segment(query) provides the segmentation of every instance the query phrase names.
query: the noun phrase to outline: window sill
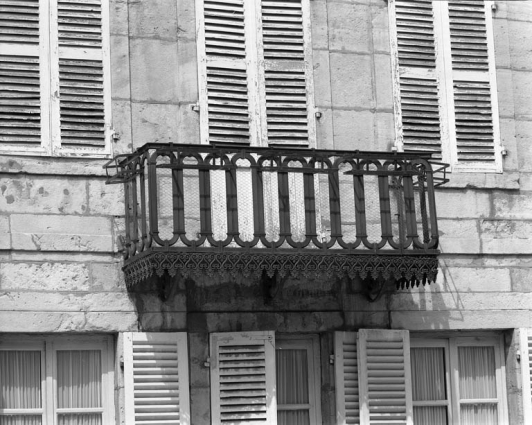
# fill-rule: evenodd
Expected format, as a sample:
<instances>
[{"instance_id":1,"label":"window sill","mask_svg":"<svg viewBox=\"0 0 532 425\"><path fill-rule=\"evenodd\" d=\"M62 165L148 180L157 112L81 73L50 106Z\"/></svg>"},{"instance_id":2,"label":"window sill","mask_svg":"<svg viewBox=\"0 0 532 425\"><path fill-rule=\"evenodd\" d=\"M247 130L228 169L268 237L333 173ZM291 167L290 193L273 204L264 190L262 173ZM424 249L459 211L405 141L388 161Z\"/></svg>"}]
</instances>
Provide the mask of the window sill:
<instances>
[{"instance_id":1,"label":"window sill","mask_svg":"<svg viewBox=\"0 0 532 425\"><path fill-rule=\"evenodd\" d=\"M9 174L55 175L99 176L106 177L106 172L103 166L108 160L102 157L98 158L90 157L71 157L31 156L0 155L0 173Z\"/></svg>"}]
</instances>

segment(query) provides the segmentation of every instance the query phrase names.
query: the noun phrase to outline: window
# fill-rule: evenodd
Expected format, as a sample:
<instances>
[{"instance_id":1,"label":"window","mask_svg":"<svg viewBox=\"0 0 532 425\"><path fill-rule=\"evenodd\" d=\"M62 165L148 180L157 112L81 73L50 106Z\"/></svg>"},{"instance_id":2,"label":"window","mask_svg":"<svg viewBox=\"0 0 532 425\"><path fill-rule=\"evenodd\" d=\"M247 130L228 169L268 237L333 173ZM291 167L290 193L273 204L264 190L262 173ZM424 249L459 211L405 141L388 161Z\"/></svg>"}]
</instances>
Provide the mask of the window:
<instances>
[{"instance_id":1,"label":"window","mask_svg":"<svg viewBox=\"0 0 532 425\"><path fill-rule=\"evenodd\" d=\"M464 337L437 340L411 339L411 357L413 412L414 423L428 423L436 425L459 424L480 424L485 425L505 423L505 384L503 367L502 346L500 338L471 338Z\"/></svg>"},{"instance_id":2,"label":"window","mask_svg":"<svg viewBox=\"0 0 532 425\"><path fill-rule=\"evenodd\" d=\"M321 406L319 352L318 337L297 335L283 336L276 338L274 332L262 332L222 333L211 334L211 411L213 424L228 423L239 423L245 421L261 424L317 425L321 423Z\"/></svg>"},{"instance_id":3,"label":"window","mask_svg":"<svg viewBox=\"0 0 532 425\"><path fill-rule=\"evenodd\" d=\"M3 337L0 343L0 423L19 425L32 425L45 424L64 425L75 424L100 425L114 422L112 352L112 339L107 337L93 338L42 338L34 337L27 339L16 337Z\"/></svg>"},{"instance_id":4,"label":"window","mask_svg":"<svg viewBox=\"0 0 532 425\"><path fill-rule=\"evenodd\" d=\"M0 152L7 154L68 156L73 155L105 156L110 154L110 84L109 55L108 0L22 0L16 2L2 1L0 11L0 65L2 98L0 102Z\"/></svg>"},{"instance_id":5,"label":"window","mask_svg":"<svg viewBox=\"0 0 532 425\"><path fill-rule=\"evenodd\" d=\"M419 150L431 152L433 156L451 164L453 171L481 171L502 172L502 163L495 70L491 1L475 0L452 0L446 1L432 0L390 0L390 18L396 122L397 146L400 151Z\"/></svg>"},{"instance_id":6,"label":"window","mask_svg":"<svg viewBox=\"0 0 532 425\"><path fill-rule=\"evenodd\" d=\"M292 0L288 2L279 0L228 0L221 2L214 0L197 0L199 92L201 143L242 143L260 147L274 144L305 145L315 146L315 113L313 101L309 0Z\"/></svg>"}]
</instances>

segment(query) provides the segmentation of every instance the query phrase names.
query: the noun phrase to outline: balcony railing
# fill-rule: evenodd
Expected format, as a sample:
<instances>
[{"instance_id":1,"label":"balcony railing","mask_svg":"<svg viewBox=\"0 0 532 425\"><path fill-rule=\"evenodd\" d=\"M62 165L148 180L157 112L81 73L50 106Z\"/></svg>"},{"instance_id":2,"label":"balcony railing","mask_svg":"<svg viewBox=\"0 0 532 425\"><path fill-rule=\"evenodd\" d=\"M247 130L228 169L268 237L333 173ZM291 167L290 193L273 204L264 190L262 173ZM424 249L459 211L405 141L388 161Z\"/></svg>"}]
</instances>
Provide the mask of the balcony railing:
<instances>
[{"instance_id":1,"label":"balcony railing","mask_svg":"<svg viewBox=\"0 0 532 425\"><path fill-rule=\"evenodd\" d=\"M133 285L155 273L161 276L166 270L171 275L221 274L227 277L234 275L313 277L321 275L393 279L402 287L434 280L437 270L438 234L434 187L445 182L445 164L434 171L428 155L419 154L334 151L308 149L170 144L148 144L130 155L119 155L106 165L109 183L124 183L126 232L124 244L124 269L128 285Z\"/></svg>"}]
</instances>

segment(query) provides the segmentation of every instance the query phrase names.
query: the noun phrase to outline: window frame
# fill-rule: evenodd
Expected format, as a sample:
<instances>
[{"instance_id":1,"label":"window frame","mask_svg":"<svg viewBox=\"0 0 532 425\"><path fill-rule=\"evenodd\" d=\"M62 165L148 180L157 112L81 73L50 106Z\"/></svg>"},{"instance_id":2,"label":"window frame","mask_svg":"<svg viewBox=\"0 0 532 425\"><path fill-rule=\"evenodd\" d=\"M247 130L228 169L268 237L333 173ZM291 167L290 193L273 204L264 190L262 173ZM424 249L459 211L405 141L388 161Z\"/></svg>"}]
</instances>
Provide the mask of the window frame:
<instances>
[{"instance_id":1,"label":"window frame","mask_svg":"<svg viewBox=\"0 0 532 425\"><path fill-rule=\"evenodd\" d=\"M321 378L320 355L319 339L318 335L284 334L275 334L275 351L285 349L307 349L309 386L309 413L310 423L318 425L322 423L321 406L321 395L320 386ZM286 405L281 405L277 401L277 412L291 410L283 407ZM276 374L277 372L277 363L276 365Z\"/></svg>"},{"instance_id":2,"label":"window frame","mask_svg":"<svg viewBox=\"0 0 532 425\"><path fill-rule=\"evenodd\" d=\"M57 351L99 350L101 354L102 390L102 407L95 410L102 413L102 424L114 423L115 419L114 396L114 345L112 336L33 336L2 335L0 339L0 351L41 351L41 398L42 408L34 414L42 414L42 425L58 424L57 419L59 413L72 413L76 410L81 414L83 409L61 409L58 412L57 403ZM0 413L27 413L29 409L0 409Z\"/></svg>"},{"instance_id":3,"label":"window frame","mask_svg":"<svg viewBox=\"0 0 532 425\"><path fill-rule=\"evenodd\" d=\"M410 344L411 348L422 347L444 347L446 370L446 390L450 404L450 409L448 409L448 424L460 425L460 411L461 401L459 391L458 347L483 347L490 346L494 347L495 370L495 374L497 393L497 401L498 423L506 423L508 418L506 392L506 379L504 357L504 343L502 335L465 336L455 337L449 337L445 336L432 338L419 335L410 335Z\"/></svg>"},{"instance_id":4,"label":"window frame","mask_svg":"<svg viewBox=\"0 0 532 425\"><path fill-rule=\"evenodd\" d=\"M40 136L40 146L25 146L17 144L0 143L0 154L7 155L63 157L106 158L112 157L112 146L111 142L113 131L111 123L111 108L112 104L111 93L110 26L110 0L100 0L102 12L101 27L102 45L100 49L88 53L84 56L91 60L95 56L101 56L103 71L104 130L104 147L91 148L87 147L77 148L70 147L66 148L61 145L60 101L59 90L59 52L60 48L58 44L58 0L39 0L39 45L37 46L39 62L40 94L41 119ZM4 54L8 55L20 46L15 43L3 43L2 48L6 50Z\"/></svg>"}]
</instances>

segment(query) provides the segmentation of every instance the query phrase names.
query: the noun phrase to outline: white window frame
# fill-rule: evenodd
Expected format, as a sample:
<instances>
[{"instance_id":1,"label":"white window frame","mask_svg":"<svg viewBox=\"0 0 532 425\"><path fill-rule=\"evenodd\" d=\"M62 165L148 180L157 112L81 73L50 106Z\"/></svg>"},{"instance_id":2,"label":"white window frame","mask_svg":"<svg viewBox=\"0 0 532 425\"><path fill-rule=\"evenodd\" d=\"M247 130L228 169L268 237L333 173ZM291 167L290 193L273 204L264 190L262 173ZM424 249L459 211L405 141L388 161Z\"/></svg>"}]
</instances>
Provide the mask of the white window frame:
<instances>
[{"instance_id":1,"label":"white window frame","mask_svg":"<svg viewBox=\"0 0 532 425\"><path fill-rule=\"evenodd\" d=\"M503 173L502 152L502 147L496 78L496 72L494 38L492 11L493 0L484 0L487 44L489 58L488 80L490 87L494 144L494 165L477 164L469 163L464 164L458 162L453 83L454 77L459 80L461 75L467 78L471 78L469 71L453 71L448 10L448 1L432 0L434 16L434 26L436 69L431 72L432 76L439 77L439 85L438 90L441 139L442 161L451 165L450 171L459 172L490 172ZM395 146L399 152L404 152L402 117L400 102L400 85L399 78L400 74L396 34L397 30L395 11L395 0L389 0L389 20L390 30L393 83L395 125L396 136L395 141Z\"/></svg>"},{"instance_id":2,"label":"white window frame","mask_svg":"<svg viewBox=\"0 0 532 425\"><path fill-rule=\"evenodd\" d=\"M0 409L0 414L42 414L42 425L48 425L57 424L57 414L66 413L87 412L102 413L102 424L110 424L115 422L114 393L114 358L113 339L109 336L61 336L49 337L37 336L33 337L9 335L0 337L0 351L41 351L41 386L42 408L33 410L27 409ZM102 384L102 407L91 409L57 409L57 352L63 350L101 350Z\"/></svg>"},{"instance_id":3,"label":"white window frame","mask_svg":"<svg viewBox=\"0 0 532 425\"><path fill-rule=\"evenodd\" d=\"M276 336L276 350L289 349L303 349L307 351L309 386L309 405L296 405L298 410L309 409L310 424L314 425L318 425L322 423L321 410L321 396L320 385L321 379L320 356L319 342L318 335L296 335L280 334ZM277 412L281 411L294 410L286 405L282 405L277 402Z\"/></svg>"},{"instance_id":4,"label":"white window frame","mask_svg":"<svg viewBox=\"0 0 532 425\"><path fill-rule=\"evenodd\" d=\"M458 347L489 346L494 347L496 388L498 392L497 399L484 399L480 402L490 402L497 403L498 419L498 423L502 424L507 423L508 417L506 395L505 362L504 364L503 336L469 336L445 338L426 338L415 335L410 338L410 347L444 347L446 368L446 390L450 403L448 410L448 424L460 425L460 407L461 403L459 392ZM413 401L414 406L424 405L422 403ZM431 402L425 405L436 405Z\"/></svg>"},{"instance_id":5,"label":"white window frame","mask_svg":"<svg viewBox=\"0 0 532 425\"><path fill-rule=\"evenodd\" d=\"M112 155L111 139L114 132L111 127L111 90L109 0L101 0L102 14L102 48L92 53L89 48L78 58L102 60L103 70L104 111L105 119L105 146L96 148L85 147L81 148L65 148L61 146L59 78L58 13L58 0L39 0L39 46L34 48L38 51L39 63L41 116L41 143L39 147L29 146L22 146L15 144L0 143L0 154L7 155L73 157L108 158ZM2 43L2 54L9 55L21 47L17 44ZM70 48L60 48L69 51L75 50Z\"/></svg>"},{"instance_id":6,"label":"white window frame","mask_svg":"<svg viewBox=\"0 0 532 425\"><path fill-rule=\"evenodd\" d=\"M264 67L261 16L261 0L244 0L245 37L246 51L246 69L248 81L248 106L250 121L249 131L250 135L249 141L251 146L268 147L266 104L265 65ZM205 52L205 25L203 12L204 8L204 0L195 0L196 14L198 72L200 125L200 144L209 144L208 102L207 89L207 58ZM301 0L304 34L305 73L307 92L307 109L308 143L301 147L317 148L316 124L316 111L314 96L314 89L311 30L311 15L310 0ZM272 145L282 147L282 144Z\"/></svg>"}]
</instances>

